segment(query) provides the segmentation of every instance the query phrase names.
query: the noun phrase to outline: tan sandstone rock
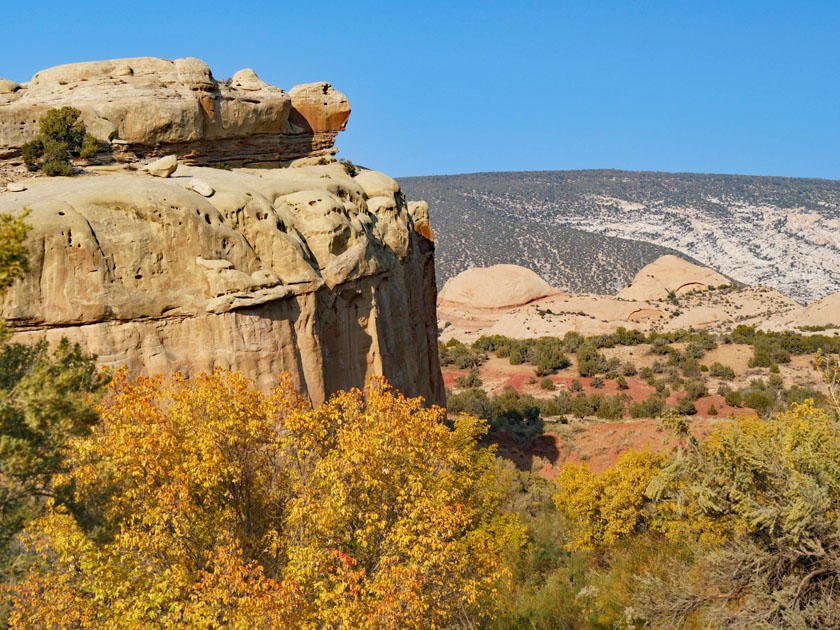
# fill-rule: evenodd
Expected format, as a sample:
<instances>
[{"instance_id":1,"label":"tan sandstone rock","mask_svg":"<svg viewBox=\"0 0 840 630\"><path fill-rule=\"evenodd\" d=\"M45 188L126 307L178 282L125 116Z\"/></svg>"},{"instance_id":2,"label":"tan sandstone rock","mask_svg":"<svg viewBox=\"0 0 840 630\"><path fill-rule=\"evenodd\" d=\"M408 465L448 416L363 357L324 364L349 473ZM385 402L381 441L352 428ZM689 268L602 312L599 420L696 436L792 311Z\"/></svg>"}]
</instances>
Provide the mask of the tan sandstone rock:
<instances>
[{"instance_id":1,"label":"tan sandstone rock","mask_svg":"<svg viewBox=\"0 0 840 630\"><path fill-rule=\"evenodd\" d=\"M202 179L194 178L190 180L189 185L190 189L201 195L205 197L210 197L214 194L215 190L209 183Z\"/></svg>"},{"instance_id":2,"label":"tan sandstone rock","mask_svg":"<svg viewBox=\"0 0 840 630\"><path fill-rule=\"evenodd\" d=\"M529 269L516 265L502 264L484 268L476 268L465 271L447 281L440 294L441 303L463 304L476 308L503 308L521 305L552 294L560 293L537 274Z\"/></svg>"},{"instance_id":3,"label":"tan sandstone rock","mask_svg":"<svg viewBox=\"0 0 840 630\"><path fill-rule=\"evenodd\" d=\"M8 80L0 78L0 94L10 94L15 92L20 89L20 85L18 83Z\"/></svg>"},{"instance_id":4,"label":"tan sandstone rock","mask_svg":"<svg viewBox=\"0 0 840 630\"><path fill-rule=\"evenodd\" d=\"M637 274L631 284L620 291L618 297L630 300L658 300L668 298L671 293L677 296L683 295L691 291L704 290L712 286L728 285L732 282L721 274L707 267L696 265L676 256L670 255L665 255L641 269Z\"/></svg>"},{"instance_id":5,"label":"tan sandstone rock","mask_svg":"<svg viewBox=\"0 0 840 630\"><path fill-rule=\"evenodd\" d=\"M107 366L127 365L134 374L182 372L191 375L220 366L243 371L265 388L275 386L280 373L289 370L300 390L319 402L336 390L362 385L369 376L382 373L405 394L425 396L430 402L443 403L444 394L437 353L433 243L416 232L401 191L384 189L378 215L368 208L364 189L337 164L289 169L219 169L182 166L168 179L139 174L105 174L95 177L27 180L30 189L17 194L0 193L0 212L17 212L30 207L32 230L27 238L31 270L1 298L0 317L7 319L17 341L29 342L45 336L52 343L65 336L96 355ZM216 191L211 198L196 195L188 185L198 177ZM204 76L193 63L183 70L199 86Z\"/></svg>"},{"instance_id":6,"label":"tan sandstone rock","mask_svg":"<svg viewBox=\"0 0 840 630\"><path fill-rule=\"evenodd\" d=\"M143 168L151 175L156 177L167 178L178 168L177 156L171 155L151 162Z\"/></svg>"},{"instance_id":7,"label":"tan sandstone rock","mask_svg":"<svg viewBox=\"0 0 840 630\"><path fill-rule=\"evenodd\" d=\"M70 64L41 71L24 87L8 81L0 84L0 158L19 157L20 147L38 134L38 120L48 109L68 105L78 108L89 131L101 141L112 141L112 148L124 160L145 160L171 154L187 164L266 162L274 163L310 156L331 155L336 134L344 128L351 109L346 98L325 82L298 86L287 93L258 79L252 70L239 71L230 85L215 80L207 64L195 58L169 60L144 57Z\"/></svg>"}]
</instances>

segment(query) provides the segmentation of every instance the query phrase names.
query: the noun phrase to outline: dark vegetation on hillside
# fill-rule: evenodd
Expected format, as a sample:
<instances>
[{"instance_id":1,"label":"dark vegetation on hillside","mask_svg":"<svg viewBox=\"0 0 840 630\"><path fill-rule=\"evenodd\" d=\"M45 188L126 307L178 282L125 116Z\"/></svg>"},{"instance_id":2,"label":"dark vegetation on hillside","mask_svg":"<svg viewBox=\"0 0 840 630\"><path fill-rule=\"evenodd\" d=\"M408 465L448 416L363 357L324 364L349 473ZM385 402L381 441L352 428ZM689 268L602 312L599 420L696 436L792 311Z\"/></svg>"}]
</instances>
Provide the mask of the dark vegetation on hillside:
<instances>
[{"instance_id":1,"label":"dark vegetation on hillside","mask_svg":"<svg viewBox=\"0 0 840 630\"><path fill-rule=\"evenodd\" d=\"M440 364L471 370L455 382L460 391L447 390L447 407L450 413L470 413L490 420L491 431L506 432L520 444L527 445L543 431L547 418L566 424L569 417L617 420L626 417L657 418L671 407L688 417L696 414L695 401L712 393L722 396L731 407L752 409L758 416L767 417L793 403L810 399L823 408L829 403L822 394L811 388L786 385L778 373L778 365L790 362L792 355L835 356L840 353L840 338L818 334L810 335L757 331L754 327L739 325L728 335L714 335L705 331L643 332L619 328L615 333L585 337L571 331L562 338L514 339L499 335L482 336L470 345L454 339L439 344ZM572 388L548 397L537 397L508 388L500 395L490 396L482 389L477 367L487 360L490 353L500 358L508 358L511 365L529 364L534 367L534 382L572 364L566 353L575 355L579 377L592 378L591 385L599 390L608 381L615 381L617 393L612 396L599 392L586 394L578 381L573 382ZM754 350L749 366L771 368L768 379L756 377L741 389L729 386L735 375L731 367L715 362L708 366L702 362L705 353L721 344L748 344ZM631 362L621 362L618 358L607 359L599 350L619 346L635 346L650 343L650 352L660 358L650 367L639 368ZM637 378L655 389L645 401L633 402L624 392L629 377ZM555 389L550 378L540 381L541 388L550 391ZM709 389L708 375L720 382L714 392ZM674 406L667 403L671 394L683 392ZM685 344L681 350L670 344Z\"/></svg>"}]
</instances>

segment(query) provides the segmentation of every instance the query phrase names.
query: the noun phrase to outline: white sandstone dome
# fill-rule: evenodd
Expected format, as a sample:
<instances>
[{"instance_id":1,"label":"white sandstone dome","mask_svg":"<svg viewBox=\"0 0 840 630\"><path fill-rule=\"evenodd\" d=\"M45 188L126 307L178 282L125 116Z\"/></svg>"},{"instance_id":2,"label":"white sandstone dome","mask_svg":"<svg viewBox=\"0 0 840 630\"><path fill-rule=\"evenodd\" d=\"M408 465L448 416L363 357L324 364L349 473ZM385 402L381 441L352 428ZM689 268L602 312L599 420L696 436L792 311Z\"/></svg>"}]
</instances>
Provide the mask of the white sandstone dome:
<instances>
[{"instance_id":1,"label":"white sandstone dome","mask_svg":"<svg viewBox=\"0 0 840 630\"><path fill-rule=\"evenodd\" d=\"M727 285L731 284L730 280L712 269L691 263L674 255L665 255L641 269L637 274L631 284L619 292L618 296L624 299L641 301L665 299L672 293L678 296L697 290L705 290L712 286Z\"/></svg>"},{"instance_id":2,"label":"white sandstone dome","mask_svg":"<svg viewBox=\"0 0 840 630\"><path fill-rule=\"evenodd\" d=\"M484 268L474 268L463 272L447 281L439 296L439 300L443 302L462 304L479 308L501 308L521 305L559 292L532 270L517 265L507 264L500 264Z\"/></svg>"}]
</instances>

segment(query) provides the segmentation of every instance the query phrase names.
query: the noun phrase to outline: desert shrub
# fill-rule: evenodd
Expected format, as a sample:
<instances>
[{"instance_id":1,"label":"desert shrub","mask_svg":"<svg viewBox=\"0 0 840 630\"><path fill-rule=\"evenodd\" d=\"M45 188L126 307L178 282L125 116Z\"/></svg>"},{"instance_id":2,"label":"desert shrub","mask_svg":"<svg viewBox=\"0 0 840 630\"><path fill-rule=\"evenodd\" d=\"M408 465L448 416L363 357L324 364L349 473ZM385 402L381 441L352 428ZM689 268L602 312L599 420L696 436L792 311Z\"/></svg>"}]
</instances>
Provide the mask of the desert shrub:
<instances>
[{"instance_id":1,"label":"desert shrub","mask_svg":"<svg viewBox=\"0 0 840 630\"><path fill-rule=\"evenodd\" d=\"M602 396L598 398L595 405L595 415L599 418L609 420L617 420L623 417L625 412L625 408L624 399L618 394L613 396Z\"/></svg>"},{"instance_id":2,"label":"desert shrub","mask_svg":"<svg viewBox=\"0 0 840 630\"><path fill-rule=\"evenodd\" d=\"M669 345L667 339L661 337L657 337L652 342L650 351L654 354L659 355L673 355L677 354L676 349Z\"/></svg>"},{"instance_id":3,"label":"desert shrub","mask_svg":"<svg viewBox=\"0 0 840 630\"><path fill-rule=\"evenodd\" d=\"M492 419L488 418L491 430L506 432L521 444L530 444L539 435L543 432L544 422L541 416L539 402L531 396L518 394L513 388L507 388L504 392L492 399Z\"/></svg>"},{"instance_id":4,"label":"desert shrub","mask_svg":"<svg viewBox=\"0 0 840 630\"><path fill-rule=\"evenodd\" d=\"M687 395L680 398L678 402L676 407L677 411L681 414L688 415L695 415L697 412L696 406L694 405L694 401Z\"/></svg>"},{"instance_id":5,"label":"desert shrub","mask_svg":"<svg viewBox=\"0 0 840 630\"><path fill-rule=\"evenodd\" d=\"M693 401L705 396L709 394L706 385L700 380L693 379L686 381L685 386L686 397L690 398Z\"/></svg>"},{"instance_id":6,"label":"desert shrub","mask_svg":"<svg viewBox=\"0 0 840 630\"><path fill-rule=\"evenodd\" d=\"M776 400L774 396L760 391L750 391L743 399L744 406L754 409L760 416L766 416L773 410L776 405Z\"/></svg>"},{"instance_id":7,"label":"desert shrub","mask_svg":"<svg viewBox=\"0 0 840 630\"><path fill-rule=\"evenodd\" d=\"M628 376L636 376L638 372L634 364L628 361L623 364L622 369L622 375L627 377Z\"/></svg>"},{"instance_id":8,"label":"desert shrub","mask_svg":"<svg viewBox=\"0 0 840 630\"><path fill-rule=\"evenodd\" d=\"M551 391L555 390L555 385L551 378L545 377L540 380L539 385L541 389Z\"/></svg>"},{"instance_id":9,"label":"desert shrub","mask_svg":"<svg viewBox=\"0 0 840 630\"><path fill-rule=\"evenodd\" d=\"M725 401L727 405L734 407L740 407L742 402L742 398L740 390L732 390L725 393Z\"/></svg>"},{"instance_id":10,"label":"desert shrub","mask_svg":"<svg viewBox=\"0 0 840 630\"><path fill-rule=\"evenodd\" d=\"M734 380L735 374L733 369L718 362L714 362L710 367L710 375L714 377L729 381Z\"/></svg>"},{"instance_id":11,"label":"desert shrub","mask_svg":"<svg viewBox=\"0 0 840 630\"><path fill-rule=\"evenodd\" d=\"M530 443L543 432L544 422L541 416L540 401L531 396L518 394L514 388L507 388L501 395L490 397L480 388L471 388L459 393L447 392L447 411L451 414L465 413L485 419L489 422L490 432L506 432L519 443L525 445Z\"/></svg>"},{"instance_id":12,"label":"desert shrub","mask_svg":"<svg viewBox=\"0 0 840 630\"><path fill-rule=\"evenodd\" d=\"M438 342L438 349L440 362L442 366L454 365L460 369L473 368L482 364L488 356L483 352L467 345L453 338L445 344Z\"/></svg>"},{"instance_id":13,"label":"desert shrub","mask_svg":"<svg viewBox=\"0 0 840 630\"><path fill-rule=\"evenodd\" d=\"M708 415L713 416L717 416L719 412L718 411L714 404L711 404L708 410Z\"/></svg>"},{"instance_id":14,"label":"desert shrub","mask_svg":"<svg viewBox=\"0 0 840 630\"><path fill-rule=\"evenodd\" d=\"M699 364L696 359L692 358L685 358L681 363L681 367L683 374L686 378L698 378L701 374L701 370Z\"/></svg>"},{"instance_id":15,"label":"desert shrub","mask_svg":"<svg viewBox=\"0 0 840 630\"><path fill-rule=\"evenodd\" d=\"M605 356L597 350L593 344L586 342L577 350L578 370L580 375L586 377L595 375L607 371L608 367L608 363Z\"/></svg>"},{"instance_id":16,"label":"desert shrub","mask_svg":"<svg viewBox=\"0 0 840 630\"><path fill-rule=\"evenodd\" d=\"M576 379L571 382L570 386L570 390L574 392L582 392L583 390L583 386L581 382Z\"/></svg>"},{"instance_id":17,"label":"desert shrub","mask_svg":"<svg viewBox=\"0 0 840 630\"><path fill-rule=\"evenodd\" d=\"M683 515L693 511L708 520L707 530L720 528L724 535L716 546L695 545L695 554L687 560L671 562L666 570L644 580L646 586L633 606L649 627L679 627L716 628L752 628L783 629L830 628L840 623L840 598L836 585L840 579L840 526L837 519L840 503L840 426L828 413L809 404L795 405L779 417L763 420L748 417L721 424L708 440L682 452L648 485L647 494L657 505L668 503L684 506Z\"/></svg>"},{"instance_id":18,"label":"desert shrub","mask_svg":"<svg viewBox=\"0 0 840 630\"><path fill-rule=\"evenodd\" d=\"M526 353L527 361L536 367L537 376L544 376L558 370L563 369L572 364L563 351L563 345L561 340L555 337L544 337L536 340L530 340Z\"/></svg>"},{"instance_id":19,"label":"desert shrub","mask_svg":"<svg viewBox=\"0 0 840 630\"><path fill-rule=\"evenodd\" d=\"M591 379L591 383L590 383L593 388L600 389L604 387L604 379L599 376L596 376Z\"/></svg>"},{"instance_id":20,"label":"desert shrub","mask_svg":"<svg viewBox=\"0 0 840 630\"><path fill-rule=\"evenodd\" d=\"M81 111L72 107L64 107L50 110L39 120L40 133L34 140L23 145L22 156L27 169L31 171L40 171L50 176L69 175L72 171L71 156L89 158L94 156L98 149L98 143L94 137L86 132L84 122L80 119Z\"/></svg>"},{"instance_id":21,"label":"desert shrub","mask_svg":"<svg viewBox=\"0 0 840 630\"><path fill-rule=\"evenodd\" d=\"M354 178L358 174L358 170L356 166L353 162L348 159L341 159L340 162L342 164L347 175Z\"/></svg>"},{"instance_id":22,"label":"desert shrub","mask_svg":"<svg viewBox=\"0 0 840 630\"><path fill-rule=\"evenodd\" d=\"M618 389L622 390L626 390L630 388L626 380L623 375L620 375L616 380L616 384Z\"/></svg>"},{"instance_id":23,"label":"desert shrub","mask_svg":"<svg viewBox=\"0 0 840 630\"><path fill-rule=\"evenodd\" d=\"M446 405L447 411L451 414L456 414L463 413L490 420L492 419L494 412L493 404L485 391L479 388L471 388L461 392L455 393L448 389L446 392Z\"/></svg>"},{"instance_id":24,"label":"desert shrub","mask_svg":"<svg viewBox=\"0 0 840 630\"><path fill-rule=\"evenodd\" d=\"M457 385L462 388L475 388L480 387L483 383L479 376L478 368L472 368L467 375L459 375L455 380Z\"/></svg>"}]
</instances>

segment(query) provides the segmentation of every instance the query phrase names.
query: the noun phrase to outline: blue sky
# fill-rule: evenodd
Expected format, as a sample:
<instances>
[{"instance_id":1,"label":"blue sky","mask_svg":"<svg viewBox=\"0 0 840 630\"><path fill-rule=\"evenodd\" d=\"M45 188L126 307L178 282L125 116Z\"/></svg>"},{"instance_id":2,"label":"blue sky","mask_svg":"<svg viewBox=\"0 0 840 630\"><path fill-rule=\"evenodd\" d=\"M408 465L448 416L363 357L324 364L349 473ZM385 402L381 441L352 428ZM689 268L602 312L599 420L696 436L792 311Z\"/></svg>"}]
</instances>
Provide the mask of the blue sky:
<instances>
[{"instance_id":1,"label":"blue sky","mask_svg":"<svg viewBox=\"0 0 840 630\"><path fill-rule=\"evenodd\" d=\"M624 2L435 2L227 1L61 2L8 2L4 14L0 77L24 81L40 69L69 62L132 56L197 57L207 61L218 79L252 66L261 78L286 89L298 83L326 80L348 96L353 109L347 131L338 137L342 157L399 176L485 171L599 168L781 175L840 179L840 1Z\"/></svg>"}]
</instances>

